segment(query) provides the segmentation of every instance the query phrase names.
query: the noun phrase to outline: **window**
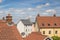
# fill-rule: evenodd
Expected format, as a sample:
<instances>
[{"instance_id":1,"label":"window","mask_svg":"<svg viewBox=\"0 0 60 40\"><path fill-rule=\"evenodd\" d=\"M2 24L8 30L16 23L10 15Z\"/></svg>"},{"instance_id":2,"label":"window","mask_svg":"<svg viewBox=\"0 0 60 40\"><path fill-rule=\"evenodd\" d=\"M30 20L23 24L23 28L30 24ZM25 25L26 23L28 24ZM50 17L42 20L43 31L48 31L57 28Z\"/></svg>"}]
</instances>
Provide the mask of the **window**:
<instances>
[{"instance_id":1,"label":"window","mask_svg":"<svg viewBox=\"0 0 60 40\"><path fill-rule=\"evenodd\" d=\"M43 31L43 34L45 34L45 31Z\"/></svg>"},{"instance_id":2,"label":"window","mask_svg":"<svg viewBox=\"0 0 60 40\"><path fill-rule=\"evenodd\" d=\"M50 24L47 25L50 26Z\"/></svg>"},{"instance_id":3,"label":"window","mask_svg":"<svg viewBox=\"0 0 60 40\"><path fill-rule=\"evenodd\" d=\"M58 31L55 31L55 33L56 35Z\"/></svg>"},{"instance_id":4,"label":"window","mask_svg":"<svg viewBox=\"0 0 60 40\"><path fill-rule=\"evenodd\" d=\"M49 31L49 34L51 34L51 31Z\"/></svg>"},{"instance_id":5,"label":"window","mask_svg":"<svg viewBox=\"0 0 60 40\"><path fill-rule=\"evenodd\" d=\"M41 25L44 26L44 24Z\"/></svg>"},{"instance_id":6,"label":"window","mask_svg":"<svg viewBox=\"0 0 60 40\"><path fill-rule=\"evenodd\" d=\"M27 33L27 28L26 31Z\"/></svg>"},{"instance_id":7,"label":"window","mask_svg":"<svg viewBox=\"0 0 60 40\"><path fill-rule=\"evenodd\" d=\"M24 36L25 34L25 32L22 32L21 35Z\"/></svg>"},{"instance_id":8,"label":"window","mask_svg":"<svg viewBox=\"0 0 60 40\"><path fill-rule=\"evenodd\" d=\"M54 25L57 26L56 22Z\"/></svg>"},{"instance_id":9,"label":"window","mask_svg":"<svg viewBox=\"0 0 60 40\"><path fill-rule=\"evenodd\" d=\"M26 27L28 26L26 25L25 25Z\"/></svg>"}]
</instances>

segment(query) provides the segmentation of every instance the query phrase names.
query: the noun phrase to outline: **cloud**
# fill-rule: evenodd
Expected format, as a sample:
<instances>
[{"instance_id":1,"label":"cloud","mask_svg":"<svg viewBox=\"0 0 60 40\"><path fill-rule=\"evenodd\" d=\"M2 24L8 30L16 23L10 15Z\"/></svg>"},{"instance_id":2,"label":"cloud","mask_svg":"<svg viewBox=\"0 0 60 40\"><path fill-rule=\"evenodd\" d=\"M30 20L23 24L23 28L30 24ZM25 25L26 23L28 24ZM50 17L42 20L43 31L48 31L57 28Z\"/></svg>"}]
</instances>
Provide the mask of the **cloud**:
<instances>
[{"instance_id":1,"label":"cloud","mask_svg":"<svg viewBox=\"0 0 60 40\"><path fill-rule=\"evenodd\" d=\"M28 10L35 10L32 8L28 8Z\"/></svg>"},{"instance_id":2,"label":"cloud","mask_svg":"<svg viewBox=\"0 0 60 40\"><path fill-rule=\"evenodd\" d=\"M25 18L27 19L31 19L33 17L30 15Z\"/></svg>"},{"instance_id":3,"label":"cloud","mask_svg":"<svg viewBox=\"0 0 60 40\"><path fill-rule=\"evenodd\" d=\"M50 4L51 3L46 3L45 6L49 6Z\"/></svg>"},{"instance_id":4,"label":"cloud","mask_svg":"<svg viewBox=\"0 0 60 40\"><path fill-rule=\"evenodd\" d=\"M4 13L4 11L0 11L0 14Z\"/></svg>"},{"instance_id":5,"label":"cloud","mask_svg":"<svg viewBox=\"0 0 60 40\"><path fill-rule=\"evenodd\" d=\"M6 7L8 7L9 4L5 4L7 5L0 5L0 9L2 9Z\"/></svg>"},{"instance_id":6,"label":"cloud","mask_svg":"<svg viewBox=\"0 0 60 40\"><path fill-rule=\"evenodd\" d=\"M19 14L25 14L25 13L24 9L21 9L9 8L9 11L12 12Z\"/></svg>"},{"instance_id":7,"label":"cloud","mask_svg":"<svg viewBox=\"0 0 60 40\"><path fill-rule=\"evenodd\" d=\"M4 12L5 11L0 10L0 18L1 18Z\"/></svg>"},{"instance_id":8,"label":"cloud","mask_svg":"<svg viewBox=\"0 0 60 40\"><path fill-rule=\"evenodd\" d=\"M42 8L43 5L39 5L37 6L35 7L37 8Z\"/></svg>"},{"instance_id":9,"label":"cloud","mask_svg":"<svg viewBox=\"0 0 60 40\"><path fill-rule=\"evenodd\" d=\"M50 9L49 9L45 11L48 12L54 11Z\"/></svg>"},{"instance_id":10,"label":"cloud","mask_svg":"<svg viewBox=\"0 0 60 40\"><path fill-rule=\"evenodd\" d=\"M50 3L47 3L43 4L36 6L36 8L41 8L46 7L50 5Z\"/></svg>"},{"instance_id":11,"label":"cloud","mask_svg":"<svg viewBox=\"0 0 60 40\"><path fill-rule=\"evenodd\" d=\"M46 16L50 16L57 13L55 9L50 9L46 10L42 13L40 14L44 16L45 15Z\"/></svg>"},{"instance_id":12,"label":"cloud","mask_svg":"<svg viewBox=\"0 0 60 40\"><path fill-rule=\"evenodd\" d=\"M42 16L48 15L50 14L45 12L41 14L43 15Z\"/></svg>"},{"instance_id":13,"label":"cloud","mask_svg":"<svg viewBox=\"0 0 60 40\"><path fill-rule=\"evenodd\" d=\"M31 11L31 12L36 10L36 8L27 8L27 11Z\"/></svg>"},{"instance_id":14,"label":"cloud","mask_svg":"<svg viewBox=\"0 0 60 40\"><path fill-rule=\"evenodd\" d=\"M54 9L49 9L44 12L56 14L56 10Z\"/></svg>"},{"instance_id":15,"label":"cloud","mask_svg":"<svg viewBox=\"0 0 60 40\"><path fill-rule=\"evenodd\" d=\"M0 3L4 2L2 1L4 0L0 0Z\"/></svg>"}]
</instances>

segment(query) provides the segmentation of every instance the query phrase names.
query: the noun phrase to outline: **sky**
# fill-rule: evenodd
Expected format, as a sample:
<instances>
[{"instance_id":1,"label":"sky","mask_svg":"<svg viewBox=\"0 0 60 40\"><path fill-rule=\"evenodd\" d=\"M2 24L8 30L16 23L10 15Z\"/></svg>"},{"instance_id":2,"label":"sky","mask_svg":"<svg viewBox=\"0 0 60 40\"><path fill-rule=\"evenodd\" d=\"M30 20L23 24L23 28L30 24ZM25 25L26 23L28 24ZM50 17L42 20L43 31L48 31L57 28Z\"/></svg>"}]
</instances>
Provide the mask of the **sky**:
<instances>
[{"instance_id":1,"label":"sky","mask_svg":"<svg viewBox=\"0 0 60 40\"><path fill-rule=\"evenodd\" d=\"M28 19L29 18L33 21L34 21L38 13L39 14L42 16L52 16L53 14L57 14L55 15L60 16L60 0L0 0L0 18L1 20L3 16L4 18L7 14L11 14L13 16L13 20L16 24L20 19Z\"/></svg>"}]
</instances>

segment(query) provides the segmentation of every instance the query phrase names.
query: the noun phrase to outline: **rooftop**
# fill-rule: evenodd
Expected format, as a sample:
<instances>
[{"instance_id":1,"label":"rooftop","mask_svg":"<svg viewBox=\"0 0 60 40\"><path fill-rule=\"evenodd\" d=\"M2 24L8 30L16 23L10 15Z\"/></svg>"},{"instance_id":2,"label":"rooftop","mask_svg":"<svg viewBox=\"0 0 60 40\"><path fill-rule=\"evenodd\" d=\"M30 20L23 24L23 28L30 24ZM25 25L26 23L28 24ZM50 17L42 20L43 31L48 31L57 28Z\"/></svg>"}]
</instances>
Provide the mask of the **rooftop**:
<instances>
[{"instance_id":1,"label":"rooftop","mask_svg":"<svg viewBox=\"0 0 60 40\"><path fill-rule=\"evenodd\" d=\"M56 15L52 16L37 16L36 19L37 22L39 27L42 28L60 28L60 16L54 16Z\"/></svg>"},{"instance_id":2,"label":"rooftop","mask_svg":"<svg viewBox=\"0 0 60 40\"><path fill-rule=\"evenodd\" d=\"M22 40L22 38L19 33L15 25L9 26L7 24L4 20L0 20L0 40Z\"/></svg>"},{"instance_id":3,"label":"rooftop","mask_svg":"<svg viewBox=\"0 0 60 40\"><path fill-rule=\"evenodd\" d=\"M32 21L31 23L30 19L21 19L21 21L22 21L24 25L32 25Z\"/></svg>"},{"instance_id":4,"label":"rooftop","mask_svg":"<svg viewBox=\"0 0 60 40\"><path fill-rule=\"evenodd\" d=\"M48 36L43 35L38 32L32 32L30 35L25 38L25 40L43 40Z\"/></svg>"}]
</instances>

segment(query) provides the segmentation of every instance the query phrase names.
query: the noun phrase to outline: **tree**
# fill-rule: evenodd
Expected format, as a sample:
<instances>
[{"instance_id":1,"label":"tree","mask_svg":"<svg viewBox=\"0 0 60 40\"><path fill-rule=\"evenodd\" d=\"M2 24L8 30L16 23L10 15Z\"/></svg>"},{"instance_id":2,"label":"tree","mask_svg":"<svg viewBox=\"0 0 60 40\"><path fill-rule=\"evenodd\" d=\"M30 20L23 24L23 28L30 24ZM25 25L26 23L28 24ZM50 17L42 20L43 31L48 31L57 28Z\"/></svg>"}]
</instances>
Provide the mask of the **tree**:
<instances>
[{"instance_id":1,"label":"tree","mask_svg":"<svg viewBox=\"0 0 60 40\"><path fill-rule=\"evenodd\" d=\"M52 36L53 40L60 40L60 37L56 36Z\"/></svg>"}]
</instances>

